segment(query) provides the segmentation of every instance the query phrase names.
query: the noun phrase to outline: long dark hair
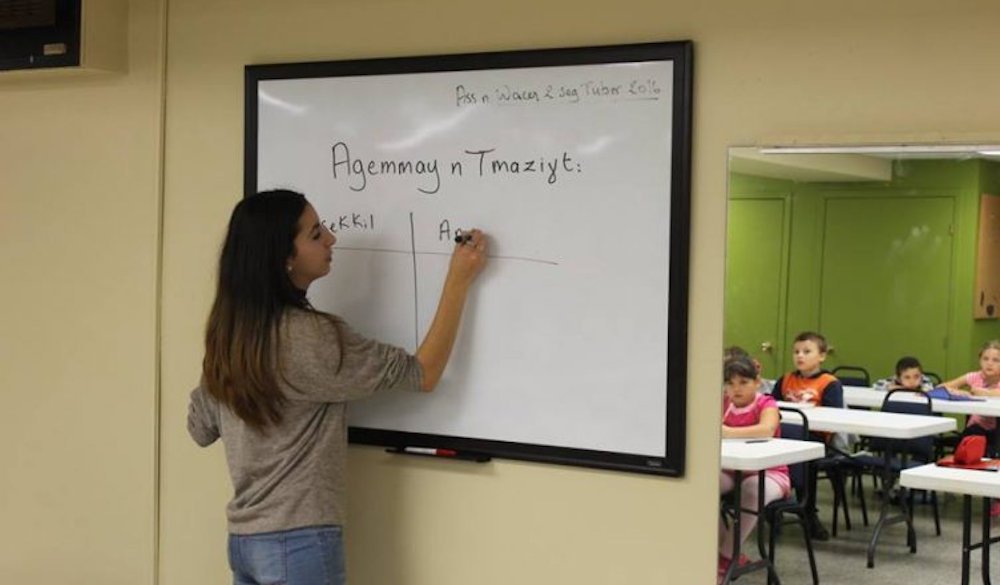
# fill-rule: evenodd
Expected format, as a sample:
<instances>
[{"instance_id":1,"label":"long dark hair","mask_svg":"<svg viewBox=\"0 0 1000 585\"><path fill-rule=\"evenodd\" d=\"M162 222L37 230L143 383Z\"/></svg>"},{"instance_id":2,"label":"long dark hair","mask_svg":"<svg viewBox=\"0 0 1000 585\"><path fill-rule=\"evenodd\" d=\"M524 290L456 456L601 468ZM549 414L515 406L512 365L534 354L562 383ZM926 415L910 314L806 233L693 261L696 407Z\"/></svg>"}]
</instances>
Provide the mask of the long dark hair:
<instances>
[{"instance_id":1,"label":"long dark hair","mask_svg":"<svg viewBox=\"0 0 1000 585\"><path fill-rule=\"evenodd\" d=\"M207 325L203 366L204 385L209 393L251 427L258 429L281 421L281 407L286 400L277 383L281 366L277 359L278 330L284 310L289 306L310 309L304 293L294 286L287 273L287 260L294 255L294 243L299 227L299 220L308 203L301 193L285 190L263 191L242 200L233 209L219 262L217 290Z\"/></svg>"}]
</instances>

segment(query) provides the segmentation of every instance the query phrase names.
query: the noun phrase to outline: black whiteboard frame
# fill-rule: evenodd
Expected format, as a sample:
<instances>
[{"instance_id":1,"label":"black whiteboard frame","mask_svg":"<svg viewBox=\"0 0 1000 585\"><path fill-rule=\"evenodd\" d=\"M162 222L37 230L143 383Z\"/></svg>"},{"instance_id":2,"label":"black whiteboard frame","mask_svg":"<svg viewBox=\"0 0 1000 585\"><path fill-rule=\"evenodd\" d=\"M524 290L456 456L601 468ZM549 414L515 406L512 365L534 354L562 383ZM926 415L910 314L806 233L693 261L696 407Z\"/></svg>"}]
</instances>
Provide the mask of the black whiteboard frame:
<instances>
[{"instance_id":1,"label":"black whiteboard frame","mask_svg":"<svg viewBox=\"0 0 1000 585\"><path fill-rule=\"evenodd\" d=\"M689 41L409 57L278 64L248 65L245 70L244 196L257 193L258 115L258 85L261 80L296 79L538 67L548 67L650 61L671 61L673 66L672 148L670 198L670 245L668 314L667 399L665 456L661 457L461 437L353 427L349 431L349 442L398 448L408 446L445 448L504 458L679 477L685 473L686 421L690 202L693 46Z\"/></svg>"}]
</instances>

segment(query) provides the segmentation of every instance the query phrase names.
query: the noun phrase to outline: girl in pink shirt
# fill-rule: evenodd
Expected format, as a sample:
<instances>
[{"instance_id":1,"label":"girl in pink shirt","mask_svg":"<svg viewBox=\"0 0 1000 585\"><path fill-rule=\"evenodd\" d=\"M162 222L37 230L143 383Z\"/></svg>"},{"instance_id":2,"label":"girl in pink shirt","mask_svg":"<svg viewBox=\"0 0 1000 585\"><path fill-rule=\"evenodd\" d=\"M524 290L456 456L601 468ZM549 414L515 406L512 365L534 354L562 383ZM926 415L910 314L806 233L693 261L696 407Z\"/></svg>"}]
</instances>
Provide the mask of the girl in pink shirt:
<instances>
[{"instance_id":1,"label":"girl in pink shirt","mask_svg":"<svg viewBox=\"0 0 1000 585\"><path fill-rule=\"evenodd\" d=\"M756 393L759 383L757 369L748 357L738 357L724 361L725 396L723 402L722 438L757 438L780 437L780 416L775 400L771 395ZM787 465L765 470L764 493L765 504L788 496L792 488ZM720 518L718 575L721 580L730 566L734 535L732 526L727 526ZM741 509L758 510L758 476L754 473L744 475L741 487L741 501ZM740 543L744 542L757 523L757 515L741 513ZM730 493L735 487L734 472L722 470L720 474L720 494Z\"/></svg>"},{"instance_id":2,"label":"girl in pink shirt","mask_svg":"<svg viewBox=\"0 0 1000 585\"><path fill-rule=\"evenodd\" d=\"M970 372L943 384L950 391L960 390L967 387L973 395L986 396L1000 396L1000 340L991 340L982 347L979 353L979 360L980 370ZM968 420L965 434L977 434L987 436L992 446L997 426L997 418L978 415L971 415Z\"/></svg>"},{"instance_id":3,"label":"girl in pink shirt","mask_svg":"<svg viewBox=\"0 0 1000 585\"><path fill-rule=\"evenodd\" d=\"M1000 396L1000 340L991 340L984 344L979 353L979 362L980 370L967 373L943 384L950 391L955 391L966 387L973 395L984 396ZM981 435L987 437L988 451L991 457L996 457L997 433L997 418L979 415L971 415L968 420L962 436ZM1000 516L1000 500L992 500L990 511L991 516Z\"/></svg>"}]
</instances>

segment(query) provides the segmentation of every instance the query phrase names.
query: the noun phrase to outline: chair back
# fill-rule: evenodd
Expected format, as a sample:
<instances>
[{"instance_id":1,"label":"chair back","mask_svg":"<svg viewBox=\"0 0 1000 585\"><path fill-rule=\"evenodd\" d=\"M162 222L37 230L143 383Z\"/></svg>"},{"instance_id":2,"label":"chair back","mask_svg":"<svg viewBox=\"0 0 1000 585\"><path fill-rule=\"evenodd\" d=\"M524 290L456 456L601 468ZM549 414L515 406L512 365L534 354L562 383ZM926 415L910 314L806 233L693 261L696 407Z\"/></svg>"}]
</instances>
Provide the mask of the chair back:
<instances>
[{"instance_id":1,"label":"chair back","mask_svg":"<svg viewBox=\"0 0 1000 585\"><path fill-rule=\"evenodd\" d=\"M804 412L800 409L789 407L779 407L780 411L801 419L801 423L787 422L783 419L780 424L781 438L806 441L810 440L808 420ZM789 474L792 486L799 498L804 501L808 484L808 467L810 461L789 465Z\"/></svg>"},{"instance_id":2,"label":"chair back","mask_svg":"<svg viewBox=\"0 0 1000 585\"><path fill-rule=\"evenodd\" d=\"M903 389L896 389L887 393L883 401L881 411L886 412L929 416L933 415L931 398L923 392ZM906 455L923 462L929 462L933 459L934 439L933 435L897 442L897 453ZM917 397L920 401L911 401L893 400L893 395L907 395ZM876 439L872 438L874 448ZM881 439L880 442L884 442L888 439Z\"/></svg>"},{"instance_id":3,"label":"chair back","mask_svg":"<svg viewBox=\"0 0 1000 585\"><path fill-rule=\"evenodd\" d=\"M871 386L871 379L867 369L860 366L843 365L834 368L831 372L840 381L842 385L857 386Z\"/></svg>"},{"instance_id":4,"label":"chair back","mask_svg":"<svg viewBox=\"0 0 1000 585\"><path fill-rule=\"evenodd\" d=\"M943 380L942 380L941 376L933 372L926 371L922 373L931 380L935 386L941 385Z\"/></svg>"}]
</instances>

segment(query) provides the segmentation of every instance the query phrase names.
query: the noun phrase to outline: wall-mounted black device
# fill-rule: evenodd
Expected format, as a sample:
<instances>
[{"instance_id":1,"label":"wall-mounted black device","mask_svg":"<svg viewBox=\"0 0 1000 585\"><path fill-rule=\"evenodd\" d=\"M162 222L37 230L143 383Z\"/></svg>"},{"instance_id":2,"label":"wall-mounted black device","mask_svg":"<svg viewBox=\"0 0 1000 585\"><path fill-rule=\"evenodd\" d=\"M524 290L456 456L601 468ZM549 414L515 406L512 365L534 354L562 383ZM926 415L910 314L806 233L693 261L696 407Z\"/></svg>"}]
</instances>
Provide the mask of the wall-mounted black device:
<instances>
[{"instance_id":1,"label":"wall-mounted black device","mask_svg":"<svg viewBox=\"0 0 1000 585\"><path fill-rule=\"evenodd\" d=\"M81 20L81 0L1 0L0 5L0 70L24 69L80 66Z\"/></svg>"}]
</instances>

